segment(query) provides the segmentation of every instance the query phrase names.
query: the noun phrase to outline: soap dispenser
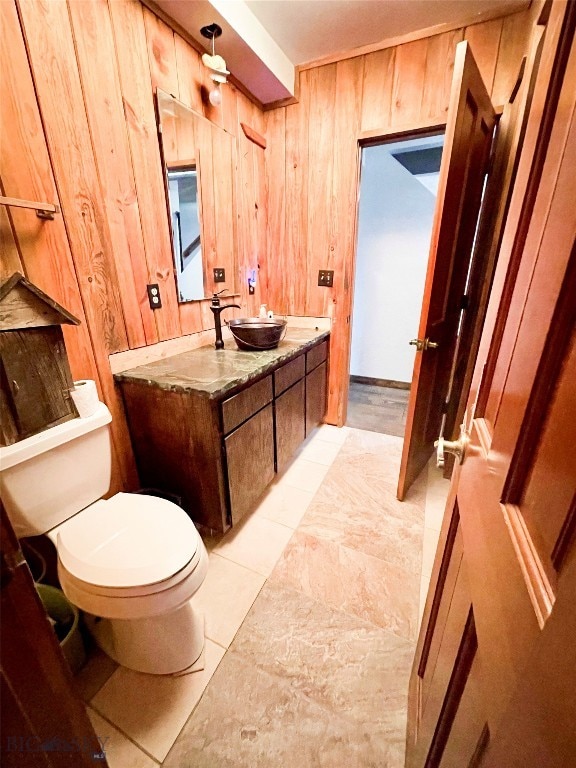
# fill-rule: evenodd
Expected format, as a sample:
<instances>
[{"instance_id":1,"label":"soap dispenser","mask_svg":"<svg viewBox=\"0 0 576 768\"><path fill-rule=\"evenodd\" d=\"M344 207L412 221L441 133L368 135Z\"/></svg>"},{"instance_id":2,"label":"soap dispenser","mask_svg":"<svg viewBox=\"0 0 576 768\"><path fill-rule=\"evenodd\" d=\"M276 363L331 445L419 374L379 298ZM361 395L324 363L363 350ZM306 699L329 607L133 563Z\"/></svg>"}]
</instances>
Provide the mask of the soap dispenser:
<instances>
[{"instance_id":1,"label":"soap dispenser","mask_svg":"<svg viewBox=\"0 0 576 768\"><path fill-rule=\"evenodd\" d=\"M260 305L259 316L261 318L266 318L267 316L267 311L266 304L262 304Z\"/></svg>"}]
</instances>

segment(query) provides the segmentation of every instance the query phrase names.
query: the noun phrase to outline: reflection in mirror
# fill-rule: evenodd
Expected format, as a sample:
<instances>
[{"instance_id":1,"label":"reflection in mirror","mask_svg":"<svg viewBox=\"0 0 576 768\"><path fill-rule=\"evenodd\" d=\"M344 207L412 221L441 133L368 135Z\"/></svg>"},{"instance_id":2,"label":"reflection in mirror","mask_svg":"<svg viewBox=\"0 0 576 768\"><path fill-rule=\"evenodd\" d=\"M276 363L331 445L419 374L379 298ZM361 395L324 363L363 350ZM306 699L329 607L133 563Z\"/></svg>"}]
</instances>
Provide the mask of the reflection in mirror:
<instances>
[{"instance_id":1,"label":"reflection in mirror","mask_svg":"<svg viewBox=\"0 0 576 768\"><path fill-rule=\"evenodd\" d=\"M236 259L236 230L234 188L235 146L234 136L167 94L157 89L158 109L161 127L161 141L165 165L168 211L171 225L175 271L179 301L184 302L207 298L217 291L226 290L231 294L235 293ZM225 275L225 280L214 281L214 269Z\"/></svg>"},{"instance_id":2,"label":"reflection in mirror","mask_svg":"<svg viewBox=\"0 0 576 768\"><path fill-rule=\"evenodd\" d=\"M198 195L197 170L195 165L170 167L167 162L168 191L173 237L174 259L180 301L187 301L204 298L204 288Z\"/></svg>"}]
</instances>

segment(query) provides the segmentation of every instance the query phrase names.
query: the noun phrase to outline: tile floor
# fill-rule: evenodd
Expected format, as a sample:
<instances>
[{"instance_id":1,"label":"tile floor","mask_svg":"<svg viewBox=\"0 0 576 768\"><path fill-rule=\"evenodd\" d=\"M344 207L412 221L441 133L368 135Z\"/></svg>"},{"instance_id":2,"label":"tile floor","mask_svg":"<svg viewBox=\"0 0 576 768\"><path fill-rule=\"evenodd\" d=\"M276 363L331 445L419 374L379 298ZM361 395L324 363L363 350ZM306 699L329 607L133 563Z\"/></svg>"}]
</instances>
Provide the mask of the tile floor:
<instances>
[{"instance_id":1,"label":"tile floor","mask_svg":"<svg viewBox=\"0 0 576 768\"><path fill-rule=\"evenodd\" d=\"M207 542L211 561L207 579L195 599L206 615L205 670L180 677L149 676L121 668L96 651L76 680L96 731L102 738L110 768L258 766L372 766L395 768L403 765L407 686L422 609L434 557L448 484L430 464L401 505L394 497L402 439L367 431L323 425L308 439L289 468L278 478L253 514L243 524L220 539Z\"/></svg>"}]
</instances>

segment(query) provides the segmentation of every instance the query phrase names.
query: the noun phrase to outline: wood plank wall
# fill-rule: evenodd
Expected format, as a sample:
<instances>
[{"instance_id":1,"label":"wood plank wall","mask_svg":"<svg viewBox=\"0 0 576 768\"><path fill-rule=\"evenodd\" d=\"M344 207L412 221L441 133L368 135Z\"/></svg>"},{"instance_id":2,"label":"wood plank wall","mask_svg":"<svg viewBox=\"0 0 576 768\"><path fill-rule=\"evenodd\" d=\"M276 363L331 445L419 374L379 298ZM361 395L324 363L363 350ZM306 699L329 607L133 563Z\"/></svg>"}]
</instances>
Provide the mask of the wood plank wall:
<instances>
[{"instance_id":1,"label":"wood plank wall","mask_svg":"<svg viewBox=\"0 0 576 768\"><path fill-rule=\"evenodd\" d=\"M505 103L516 80L522 57L527 51L533 19L528 11L512 15L300 71L299 103L266 112L269 261L268 304L280 313L332 317L332 326L328 421L342 425L345 414L349 363L349 336L352 311L359 155L358 142L362 137L391 135L445 124L456 43L468 39L495 106ZM334 269L334 288L317 287L318 269Z\"/></svg>"},{"instance_id":2,"label":"wood plank wall","mask_svg":"<svg viewBox=\"0 0 576 768\"><path fill-rule=\"evenodd\" d=\"M207 100L209 82L197 51L137 0L4 0L0 4L0 68L3 80L0 107L0 193L15 198L54 202L63 210L52 222L43 222L30 210L13 208L0 210L1 280L17 269L83 321L79 327L63 329L74 379L95 378L101 397L111 409L114 458L111 492L137 487L138 482L123 407L113 381L108 355L214 327L207 301L178 305L173 273L172 256L153 94L157 85L232 134L236 144L235 192L238 233L237 289L244 314L256 314L259 304L266 301L266 215L264 150L246 139L238 124L241 120L263 134L265 127L263 113L232 85L223 86L223 107L214 109ZM163 308L153 311L148 306L146 284L159 283ZM249 297L247 279L250 271L260 272L255 294Z\"/></svg>"},{"instance_id":3,"label":"wood plank wall","mask_svg":"<svg viewBox=\"0 0 576 768\"><path fill-rule=\"evenodd\" d=\"M327 316L334 319L328 420L337 424L342 418L348 368L348 338L353 286L359 135L407 131L444 122L455 43L467 37L497 105L507 97L517 74L529 27L527 12L300 72L300 103L264 113L232 85L224 86L222 108L212 108L207 99L209 82L196 50L137 0L3 0L0 4L0 67L3 74L0 108L0 189L7 196L59 203L63 213L51 222L40 221L31 211L13 208L0 212L1 278L17 269L83 321L79 327L64 329L74 379L93 378L113 415L113 492L138 486L134 461L122 404L112 378L108 355L211 328L213 319L206 303L177 304L153 95L157 85L236 137L237 288L244 313L255 314L260 303L285 314ZM155 312L149 309L145 284L159 283L164 306ZM266 151L246 139L238 123L245 122L267 138ZM335 269L334 289L315 286L318 268ZM258 274L256 293L249 297L247 281L252 270Z\"/></svg>"}]
</instances>

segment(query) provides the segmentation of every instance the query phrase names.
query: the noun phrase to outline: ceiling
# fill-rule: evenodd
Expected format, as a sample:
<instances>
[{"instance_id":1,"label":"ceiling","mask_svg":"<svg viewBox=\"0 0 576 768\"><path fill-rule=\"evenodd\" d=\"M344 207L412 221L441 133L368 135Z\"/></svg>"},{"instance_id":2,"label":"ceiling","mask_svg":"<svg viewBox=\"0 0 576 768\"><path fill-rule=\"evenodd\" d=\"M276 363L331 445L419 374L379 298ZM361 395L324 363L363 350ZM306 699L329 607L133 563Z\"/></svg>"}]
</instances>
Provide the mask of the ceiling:
<instances>
[{"instance_id":1,"label":"ceiling","mask_svg":"<svg viewBox=\"0 0 576 768\"><path fill-rule=\"evenodd\" d=\"M215 22L223 28L223 35L216 40L216 52L225 57L230 72L264 105L293 95L295 66L349 51L356 48L443 24L470 23L487 15L504 15L521 10L529 5L528 0L157 0L156 4L208 50L212 44L201 36L199 31L202 26Z\"/></svg>"}]
</instances>

